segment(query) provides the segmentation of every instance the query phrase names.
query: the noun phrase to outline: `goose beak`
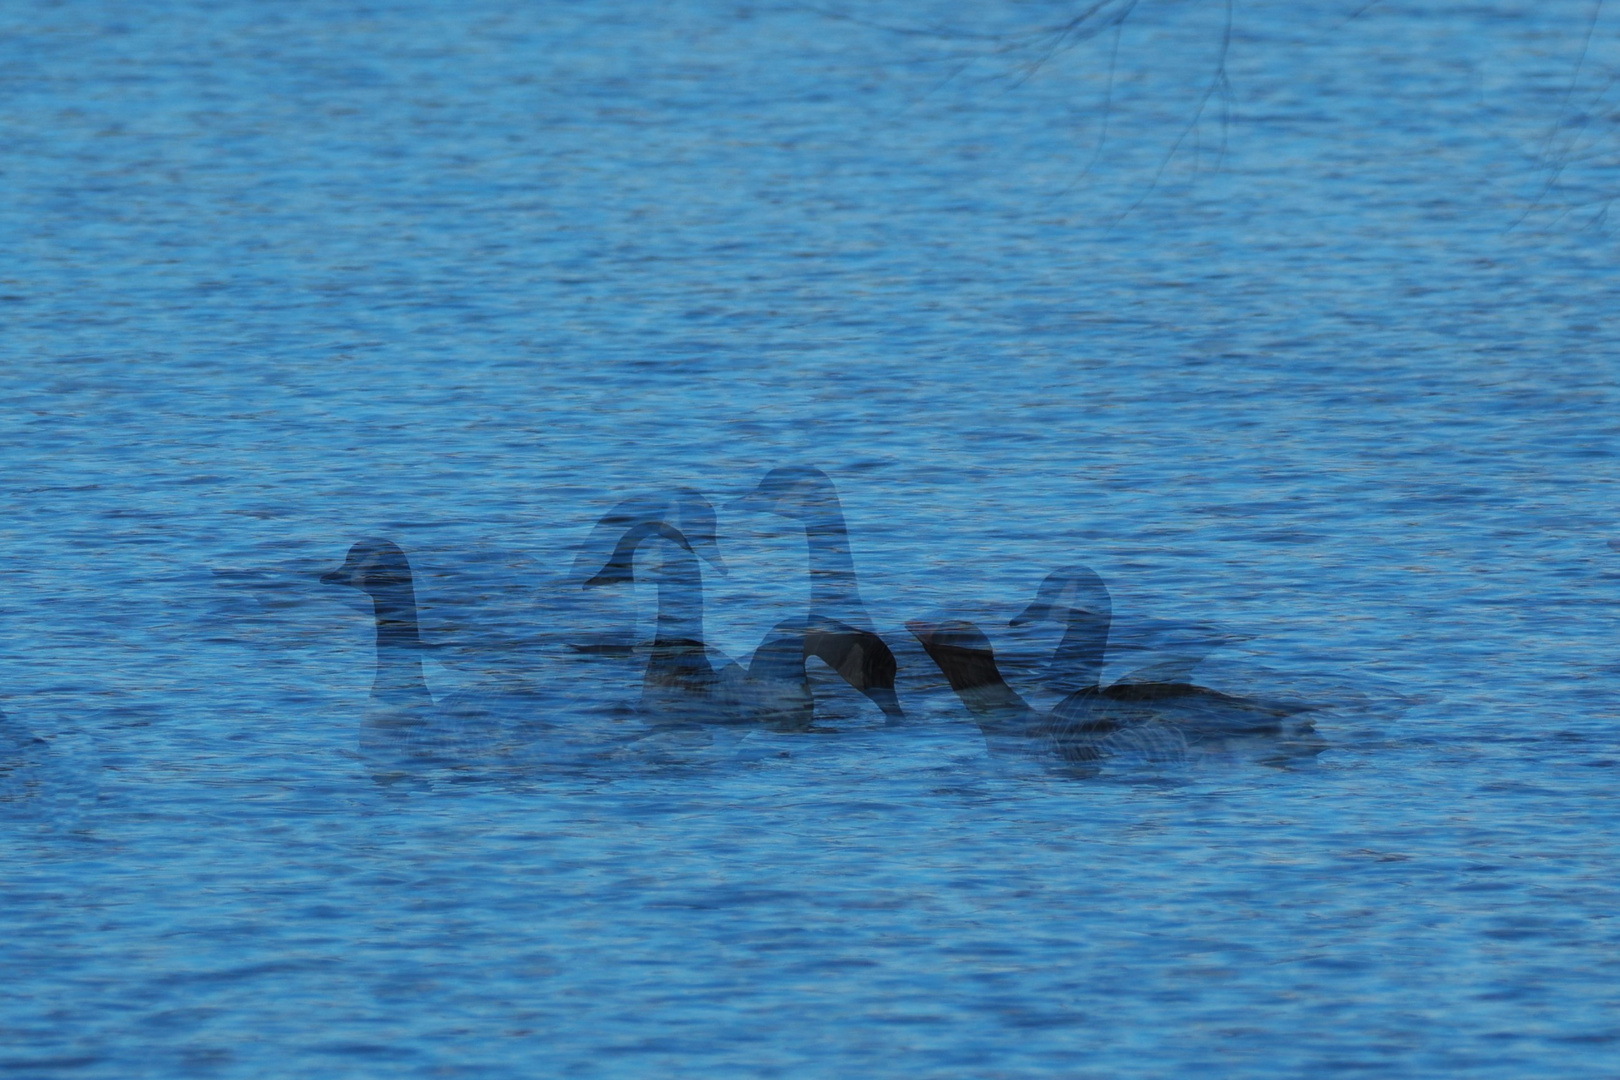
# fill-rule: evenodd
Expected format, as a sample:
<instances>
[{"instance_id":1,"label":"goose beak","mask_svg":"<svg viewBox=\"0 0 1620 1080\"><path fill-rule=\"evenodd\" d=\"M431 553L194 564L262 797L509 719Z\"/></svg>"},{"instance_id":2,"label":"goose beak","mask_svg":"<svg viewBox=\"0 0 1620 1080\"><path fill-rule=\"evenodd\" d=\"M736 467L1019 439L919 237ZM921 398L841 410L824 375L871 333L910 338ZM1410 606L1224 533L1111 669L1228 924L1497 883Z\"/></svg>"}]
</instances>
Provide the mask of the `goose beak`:
<instances>
[{"instance_id":1,"label":"goose beak","mask_svg":"<svg viewBox=\"0 0 1620 1080\"><path fill-rule=\"evenodd\" d=\"M983 632L970 622L954 620L935 623L924 620L913 620L906 623L907 628L928 651L935 647L948 647L972 649L989 649L989 643Z\"/></svg>"},{"instance_id":2,"label":"goose beak","mask_svg":"<svg viewBox=\"0 0 1620 1080\"><path fill-rule=\"evenodd\" d=\"M346 563L344 566L324 574L319 579L322 584L332 584L349 585L353 584L352 569Z\"/></svg>"},{"instance_id":3,"label":"goose beak","mask_svg":"<svg viewBox=\"0 0 1620 1080\"><path fill-rule=\"evenodd\" d=\"M1028 606L1025 610L1014 617L1007 623L1011 627L1018 627L1050 618L1051 610L1049 603L1036 602Z\"/></svg>"}]
</instances>

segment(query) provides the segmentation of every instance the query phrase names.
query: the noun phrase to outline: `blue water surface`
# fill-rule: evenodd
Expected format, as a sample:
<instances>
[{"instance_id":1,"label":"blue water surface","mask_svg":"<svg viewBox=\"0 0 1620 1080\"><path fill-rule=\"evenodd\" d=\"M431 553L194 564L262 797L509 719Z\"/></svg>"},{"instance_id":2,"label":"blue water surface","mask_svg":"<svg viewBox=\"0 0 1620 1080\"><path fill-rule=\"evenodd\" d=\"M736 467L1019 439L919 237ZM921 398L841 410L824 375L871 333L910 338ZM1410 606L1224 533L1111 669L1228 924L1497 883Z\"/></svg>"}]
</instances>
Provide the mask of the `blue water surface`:
<instances>
[{"instance_id":1,"label":"blue water surface","mask_svg":"<svg viewBox=\"0 0 1620 1080\"><path fill-rule=\"evenodd\" d=\"M0 784L0 1066L9 1076L1152 1077L1607 1077L1620 1073L1620 867L1615 846L1620 706L1615 239L1605 213L1620 188L1620 12L1573 4L1327 0L1079 5L1046 0L946 3L142 2L15 0L0 10L0 344L4 375L0 662L8 757ZM867 610L901 655L902 727L820 668L821 732L666 741L658 750L379 782L355 750L374 670L371 614L360 593L319 584L357 539L384 535L411 555L434 693L526 678L560 724L637 694L634 670L560 648L547 632L600 614L648 623L655 597L640 583L581 610L566 575L597 518L624 495L687 484L711 496L729 575L707 575L706 640L741 659L809 595L803 530L723 504L783 463L817 464L839 485ZM1217 623L1233 636L1197 673L1211 687L1321 701L1322 754L1288 768L1235 760L1080 777L998 760L901 625L928 612L976 618L996 640L1052 568L1080 562L1108 580L1117 621Z\"/></svg>"}]
</instances>

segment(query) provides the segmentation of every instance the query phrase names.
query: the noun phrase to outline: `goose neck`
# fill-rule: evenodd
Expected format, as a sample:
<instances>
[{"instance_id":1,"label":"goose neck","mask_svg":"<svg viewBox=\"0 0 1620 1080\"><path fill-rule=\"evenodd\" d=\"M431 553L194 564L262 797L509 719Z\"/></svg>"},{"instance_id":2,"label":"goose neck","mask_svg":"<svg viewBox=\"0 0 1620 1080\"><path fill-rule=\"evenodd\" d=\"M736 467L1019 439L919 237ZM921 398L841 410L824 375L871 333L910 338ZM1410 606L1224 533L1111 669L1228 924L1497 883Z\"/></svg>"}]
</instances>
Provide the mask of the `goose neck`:
<instances>
[{"instance_id":1,"label":"goose neck","mask_svg":"<svg viewBox=\"0 0 1620 1080\"><path fill-rule=\"evenodd\" d=\"M372 589L377 635L377 668L372 695L374 700L394 705L426 704L430 700L422 670L421 643L414 592L409 585Z\"/></svg>"},{"instance_id":2,"label":"goose neck","mask_svg":"<svg viewBox=\"0 0 1620 1080\"><path fill-rule=\"evenodd\" d=\"M1067 690L1079 690L1098 687L1103 672L1109 629L1109 620L1094 613L1073 613L1066 626L1064 635L1052 657L1051 669Z\"/></svg>"},{"instance_id":3,"label":"goose neck","mask_svg":"<svg viewBox=\"0 0 1620 1080\"><path fill-rule=\"evenodd\" d=\"M703 638L703 606L701 570L694 554L673 544L665 544L657 582L658 602L655 642L701 642Z\"/></svg>"},{"instance_id":4,"label":"goose neck","mask_svg":"<svg viewBox=\"0 0 1620 1080\"><path fill-rule=\"evenodd\" d=\"M812 611L821 616L849 615L862 609L847 528L840 512L833 510L805 520L805 528L808 551Z\"/></svg>"}]
</instances>

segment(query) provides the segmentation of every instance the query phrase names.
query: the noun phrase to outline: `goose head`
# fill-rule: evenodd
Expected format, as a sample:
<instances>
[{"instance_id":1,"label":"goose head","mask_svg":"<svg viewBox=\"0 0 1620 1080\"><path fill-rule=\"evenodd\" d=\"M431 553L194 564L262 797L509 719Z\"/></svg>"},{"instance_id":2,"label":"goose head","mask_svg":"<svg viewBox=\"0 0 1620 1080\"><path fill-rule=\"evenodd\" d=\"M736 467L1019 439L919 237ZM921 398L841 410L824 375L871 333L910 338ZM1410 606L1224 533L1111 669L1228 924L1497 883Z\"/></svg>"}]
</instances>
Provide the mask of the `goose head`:
<instances>
[{"instance_id":1,"label":"goose head","mask_svg":"<svg viewBox=\"0 0 1620 1080\"><path fill-rule=\"evenodd\" d=\"M1101 578L1088 567L1077 565L1059 569L1048 575L1039 588L1035 600L1008 623L1015 627L1042 621L1056 622L1066 626L1101 624L1105 629L1111 618L1111 597Z\"/></svg>"},{"instance_id":2,"label":"goose head","mask_svg":"<svg viewBox=\"0 0 1620 1080\"><path fill-rule=\"evenodd\" d=\"M359 589L375 597L380 593L392 592L413 585L410 566L402 549L390 541L379 539L367 539L355 543L350 549L342 566L321 576L321 583L346 585Z\"/></svg>"},{"instance_id":3,"label":"goose head","mask_svg":"<svg viewBox=\"0 0 1620 1080\"><path fill-rule=\"evenodd\" d=\"M807 522L834 513L841 519L842 512L836 490L830 478L818 468L803 465L779 467L770 471L751 492L727 504L728 509L742 509L773 513Z\"/></svg>"},{"instance_id":4,"label":"goose head","mask_svg":"<svg viewBox=\"0 0 1620 1080\"><path fill-rule=\"evenodd\" d=\"M997 667L991 642L979 627L965 620L910 620L905 625L947 678L954 690L959 692L1004 683Z\"/></svg>"},{"instance_id":5,"label":"goose head","mask_svg":"<svg viewBox=\"0 0 1620 1080\"><path fill-rule=\"evenodd\" d=\"M1037 622L1055 622L1064 626L1064 636L1048 663L1046 681L1051 688L1069 692L1097 687L1102 676L1111 622L1111 599L1103 580L1087 566L1075 565L1055 570L1042 583L1033 602L1008 624L1015 627Z\"/></svg>"},{"instance_id":6,"label":"goose head","mask_svg":"<svg viewBox=\"0 0 1620 1080\"><path fill-rule=\"evenodd\" d=\"M701 493L690 487L678 487L672 492L676 515L675 526L688 542L691 551L702 558L723 575L729 573L718 548L716 515L713 507Z\"/></svg>"},{"instance_id":7,"label":"goose head","mask_svg":"<svg viewBox=\"0 0 1620 1080\"><path fill-rule=\"evenodd\" d=\"M992 646L988 638L978 626L966 620L943 620L939 621L911 620L906 622L906 627L931 654L936 649L944 649L991 652Z\"/></svg>"},{"instance_id":8,"label":"goose head","mask_svg":"<svg viewBox=\"0 0 1620 1080\"><path fill-rule=\"evenodd\" d=\"M646 539L655 535L674 543L690 554L696 554L692 545L681 531L661 521L642 521L632 526L622 535L609 559L599 572L583 583L586 588L634 581L634 557L636 549Z\"/></svg>"},{"instance_id":9,"label":"goose head","mask_svg":"<svg viewBox=\"0 0 1620 1080\"><path fill-rule=\"evenodd\" d=\"M718 547L715 509L699 491L688 487L678 487L664 491L643 493L623 499L598 521L591 535L577 555L571 577L581 583L604 558L609 544L619 539L631 528L650 522L670 522L686 539L690 550L708 562L723 575L728 572Z\"/></svg>"}]
</instances>

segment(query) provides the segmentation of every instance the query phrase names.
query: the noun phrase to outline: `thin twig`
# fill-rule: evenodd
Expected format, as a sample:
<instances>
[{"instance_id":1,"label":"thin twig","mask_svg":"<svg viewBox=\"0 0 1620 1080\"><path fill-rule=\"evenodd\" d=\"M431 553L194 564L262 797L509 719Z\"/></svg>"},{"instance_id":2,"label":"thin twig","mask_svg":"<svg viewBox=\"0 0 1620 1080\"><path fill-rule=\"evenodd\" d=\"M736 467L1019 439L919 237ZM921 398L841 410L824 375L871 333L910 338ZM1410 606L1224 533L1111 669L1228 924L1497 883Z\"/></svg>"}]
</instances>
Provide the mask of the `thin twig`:
<instances>
[{"instance_id":1,"label":"thin twig","mask_svg":"<svg viewBox=\"0 0 1620 1080\"><path fill-rule=\"evenodd\" d=\"M1564 126L1563 122L1578 83L1602 9L1604 0L1595 0L1582 42L1582 46L1559 109L1545 139L1539 156L1548 172L1541 189L1506 231L1511 232L1523 224L1543 203L1557 186L1565 170L1573 161L1574 141L1567 144L1561 160L1550 162L1553 143ZM1576 139L1580 130L1587 125L1584 120L1578 127ZM1567 212L1555 219L1554 223L1566 216Z\"/></svg>"},{"instance_id":2,"label":"thin twig","mask_svg":"<svg viewBox=\"0 0 1620 1080\"><path fill-rule=\"evenodd\" d=\"M1210 98L1218 91L1222 93L1224 102L1231 91L1226 71L1226 62L1232 37L1234 0L1225 0L1225 23L1220 47L1217 58L1216 72L1200 98L1192 119L1179 135L1156 171L1147 188L1135 202L1109 224L1110 231L1142 205L1153 192L1171 162L1188 136L1194 132L1201 120Z\"/></svg>"}]
</instances>

